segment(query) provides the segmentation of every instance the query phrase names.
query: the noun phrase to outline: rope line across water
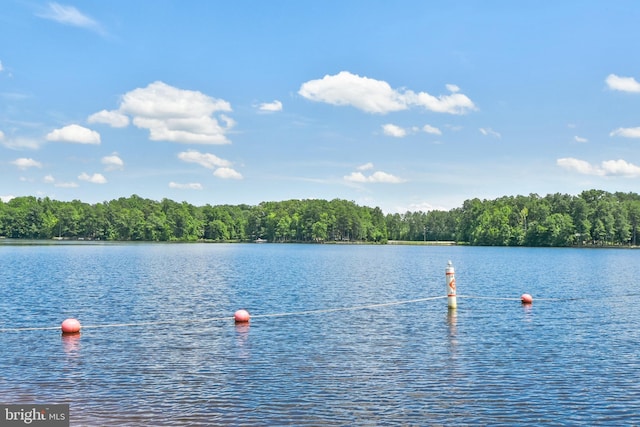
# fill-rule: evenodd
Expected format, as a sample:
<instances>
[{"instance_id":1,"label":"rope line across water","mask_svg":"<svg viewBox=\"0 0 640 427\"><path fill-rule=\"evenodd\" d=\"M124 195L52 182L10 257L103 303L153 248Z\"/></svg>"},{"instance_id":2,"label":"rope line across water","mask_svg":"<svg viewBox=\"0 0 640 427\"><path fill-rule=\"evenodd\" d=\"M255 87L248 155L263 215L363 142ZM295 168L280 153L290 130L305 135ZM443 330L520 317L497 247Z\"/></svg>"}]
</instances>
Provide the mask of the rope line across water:
<instances>
[{"instance_id":1,"label":"rope line across water","mask_svg":"<svg viewBox=\"0 0 640 427\"><path fill-rule=\"evenodd\" d=\"M352 311L379 308L383 307L421 302L447 298L447 296L436 296L417 299L390 302L348 307L340 307L336 308L290 312L251 315L252 319L305 315L319 314L346 311ZM168 324L177 324L200 323L228 320L234 320L233 316L217 317L202 319L166 320L158 321L136 322L92 325L83 325L82 329L98 328L146 326ZM36 327L14 328L6 328L0 329L0 332L16 332L46 330L59 330L60 326L52 327Z\"/></svg>"},{"instance_id":2,"label":"rope line across water","mask_svg":"<svg viewBox=\"0 0 640 427\"><path fill-rule=\"evenodd\" d=\"M437 296L415 299L346 307L339 307L335 308L266 314L255 314L251 315L252 319L321 314L380 308L384 307L422 302L446 298L449 296L444 296ZM226 316L222 317L217 317L198 319L169 320L138 322L89 325L83 325L81 329L104 328L129 327L176 324L204 323L208 322L234 320L234 316ZM1 328L0 332L17 332L30 331L53 330L59 330L61 326L52 326L48 327ZM510 297L492 297L469 295L457 295L458 298L503 301L520 301L520 298ZM577 300L583 298L535 298L535 301L558 301Z\"/></svg>"},{"instance_id":3,"label":"rope line across water","mask_svg":"<svg viewBox=\"0 0 640 427\"><path fill-rule=\"evenodd\" d=\"M510 297L488 297L469 295L458 295L455 297L459 298L468 299L493 300L497 300L514 301L520 301L520 298Z\"/></svg>"},{"instance_id":4,"label":"rope line across water","mask_svg":"<svg viewBox=\"0 0 640 427\"><path fill-rule=\"evenodd\" d=\"M490 300L499 301L521 301L521 297L492 297L469 295L457 295L457 298L470 299ZM533 301L569 301L585 299L593 299L591 298L584 297L562 298L541 298L535 297Z\"/></svg>"},{"instance_id":5,"label":"rope line across water","mask_svg":"<svg viewBox=\"0 0 640 427\"><path fill-rule=\"evenodd\" d=\"M362 310L366 309L379 308L389 306L407 304L433 300L447 298L447 296L438 296L434 297L430 297L411 300L399 301L392 302L358 306L327 309L314 310L294 312L269 314L255 315L250 316L254 318L283 317L285 316L304 315L319 314L336 312Z\"/></svg>"}]
</instances>

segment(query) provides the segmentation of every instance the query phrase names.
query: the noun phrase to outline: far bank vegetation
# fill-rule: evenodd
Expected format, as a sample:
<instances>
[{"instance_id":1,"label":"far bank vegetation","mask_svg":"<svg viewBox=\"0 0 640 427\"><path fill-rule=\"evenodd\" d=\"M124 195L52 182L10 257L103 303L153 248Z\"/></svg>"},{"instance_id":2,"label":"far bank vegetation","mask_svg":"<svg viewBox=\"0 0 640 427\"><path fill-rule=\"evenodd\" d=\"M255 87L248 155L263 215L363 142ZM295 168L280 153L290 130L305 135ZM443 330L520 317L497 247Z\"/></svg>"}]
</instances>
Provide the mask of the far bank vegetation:
<instances>
[{"instance_id":1,"label":"far bank vegetation","mask_svg":"<svg viewBox=\"0 0 640 427\"><path fill-rule=\"evenodd\" d=\"M199 241L240 242L251 241L317 243L343 242L348 243L385 243L389 241L426 242L454 242L473 245L508 246L636 246L638 226L640 219L640 195L633 193L611 193L600 190L588 190L574 196L563 194L507 196L492 200L469 199L460 207L446 211L412 212L385 214L377 207L360 206L350 201L335 199L330 201L316 199L264 202L257 205L212 205L198 206L166 199L155 201L134 195L91 205L77 200L68 202L27 196L0 203L0 237L20 239L72 239L118 241Z\"/></svg>"}]
</instances>

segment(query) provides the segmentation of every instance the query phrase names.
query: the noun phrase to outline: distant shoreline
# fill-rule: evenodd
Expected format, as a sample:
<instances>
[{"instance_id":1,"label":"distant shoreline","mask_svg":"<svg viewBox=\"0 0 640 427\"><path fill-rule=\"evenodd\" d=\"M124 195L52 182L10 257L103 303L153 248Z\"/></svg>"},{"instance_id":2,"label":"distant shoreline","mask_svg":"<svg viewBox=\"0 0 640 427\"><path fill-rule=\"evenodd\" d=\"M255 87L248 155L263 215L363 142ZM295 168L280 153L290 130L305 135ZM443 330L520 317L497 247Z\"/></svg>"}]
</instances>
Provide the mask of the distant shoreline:
<instances>
[{"instance_id":1,"label":"distant shoreline","mask_svg":"<svg viewBox=\"0 0 640 427\"><path fill-rule=\"evenodd\" d=\"M410 241L394 240L390 240L386 243L389 245L415 245L438 246L455 246L460 244L453 241Z\"/></svg>"},{"instance_id":2,"label":"distant shoreline","mask_svg":"<svg viewBox=\"0 0 640 427\"><path fill-rule=\"evenodd\" d=\"M463 246L486 247L523 248L561 248L584 249L640 249L639 245L585 245L559 246L512 246L472 245L465 242L447 241L413 241L389 240L385 243L377 242L355 241L334 241L312 242L274 242L246 240L208 240L204 239L195 241L179 241L181 240L167 241L137 240L104 240L56 238L52 239L31 239L9 238L0 235L0 245L96 245L123 244L190 244L195 243L218 244L289 244L316 245L376 245L383 246L387 245L400 246Z\"/></svg>"}]
</instances>

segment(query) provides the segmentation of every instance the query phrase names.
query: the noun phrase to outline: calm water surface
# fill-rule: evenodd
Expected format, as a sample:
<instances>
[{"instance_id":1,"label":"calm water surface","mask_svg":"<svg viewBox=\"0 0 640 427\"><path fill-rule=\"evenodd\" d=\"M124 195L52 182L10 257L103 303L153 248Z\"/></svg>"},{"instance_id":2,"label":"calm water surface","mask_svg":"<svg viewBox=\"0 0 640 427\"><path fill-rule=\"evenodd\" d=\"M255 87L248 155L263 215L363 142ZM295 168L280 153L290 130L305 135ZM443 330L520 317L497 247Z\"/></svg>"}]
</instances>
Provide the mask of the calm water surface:
<instances>
[{"instance_id":1,"label":"calm water surface","mask_svg":"<svg viewBox=\"0 0 640 427\"><path fill-rule=\"evenodd\" d=\"M72 426L160 425L301 426L338 425L640 425L640 290L640 252L629 250L382 246L206 244L82 244L16 245L4 243L0 247L0 403L70 403ZM449 259L454 263L459 296L457 310L450 312L444 299L339 311L323 311L446 295L444 270ZM85 327L79 336L61 336L59 330L10 331L15 328L56 327L67 317L77 317ZM250 325L235 325L231 317L241 307L254 315ZM533 306L523 306L517 299L526 291L534 296ZM314 313L283 316L266 316L309 311Z\"/></svg>"}]
</instances>

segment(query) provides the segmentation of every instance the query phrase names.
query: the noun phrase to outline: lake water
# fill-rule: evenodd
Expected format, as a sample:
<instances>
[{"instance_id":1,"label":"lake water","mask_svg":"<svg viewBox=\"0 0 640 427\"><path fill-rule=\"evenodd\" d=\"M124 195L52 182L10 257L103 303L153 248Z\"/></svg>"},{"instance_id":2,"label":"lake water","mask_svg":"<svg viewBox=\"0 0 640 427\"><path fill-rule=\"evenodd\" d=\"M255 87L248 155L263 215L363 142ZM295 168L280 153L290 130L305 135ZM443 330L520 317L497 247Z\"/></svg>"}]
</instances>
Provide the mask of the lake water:
<instances>
[{"instance_id":1,"label":"lake water","mask_svg":"<svg viewBox=\"0 0 640 427\"><path fill-rule=\"evenodd\" d=\"M105 426L128 425L330 426L375 425L640 425L640 252L634 250L257 244L71 244L19 245L0 243L0 403L70 404L71 425ZM446 298L427 299L446 295L445 268L450 259L456 268L458 310L448 311ZM68 317L78 318L84 327L80 335L61 336L58 325ZM253 315L250 325L236 325L231 316L242 307ZM518 300L522 292L533 294L534 304L525 307Z\"/></svg>"}]
</instances>

